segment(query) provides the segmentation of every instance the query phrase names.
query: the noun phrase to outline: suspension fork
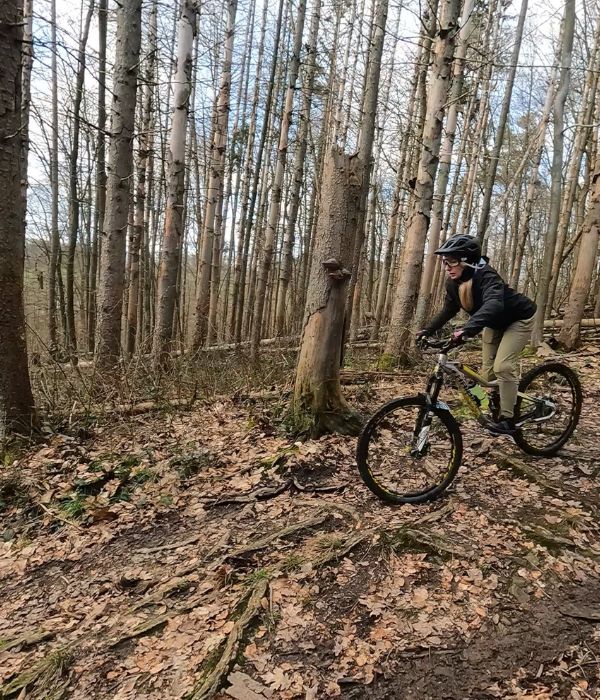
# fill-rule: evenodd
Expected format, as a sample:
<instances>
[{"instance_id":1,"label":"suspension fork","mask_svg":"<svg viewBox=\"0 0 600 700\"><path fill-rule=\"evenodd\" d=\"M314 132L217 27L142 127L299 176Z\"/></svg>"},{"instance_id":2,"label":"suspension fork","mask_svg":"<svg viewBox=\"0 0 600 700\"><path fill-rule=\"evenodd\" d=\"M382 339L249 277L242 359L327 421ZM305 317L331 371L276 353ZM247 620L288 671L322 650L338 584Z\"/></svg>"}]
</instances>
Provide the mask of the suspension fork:
<instances>
[{"instance_id":1,"label":"suspension fork","mask_svg":"<svg viewBox=\"0 0 600 700\"><path fill-rule=\"evenodd\" d=\"M427 446L428 442L428 437L433 415L431 408L436 405L443 381L443 377L440 369L437 366L435 371L428 380L425 396L426 401L426 405L419 410L414 432L413 447L411 454L416 457L422 457Z\"/></svg>"}]
</instances>

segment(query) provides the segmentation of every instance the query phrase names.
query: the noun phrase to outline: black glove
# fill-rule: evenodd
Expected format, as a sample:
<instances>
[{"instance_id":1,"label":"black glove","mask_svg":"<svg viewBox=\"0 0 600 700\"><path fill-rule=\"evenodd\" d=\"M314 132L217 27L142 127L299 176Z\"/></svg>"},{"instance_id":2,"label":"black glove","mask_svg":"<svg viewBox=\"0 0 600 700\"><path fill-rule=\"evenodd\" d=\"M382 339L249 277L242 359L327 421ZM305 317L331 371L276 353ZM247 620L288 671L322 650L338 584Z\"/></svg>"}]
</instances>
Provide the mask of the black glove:
<instances>
[{"instance_id":1,"label":"black glove","mask_svg":"<svg viewBox=\"0 0 600 700\"><path fill-rule=\"evenodd\" d=\"M430 336L430 332L426 330L421 330L416 333L416 343L417 345L421 344L424 340L425 339Z\"/></svg>"}]
</instances>

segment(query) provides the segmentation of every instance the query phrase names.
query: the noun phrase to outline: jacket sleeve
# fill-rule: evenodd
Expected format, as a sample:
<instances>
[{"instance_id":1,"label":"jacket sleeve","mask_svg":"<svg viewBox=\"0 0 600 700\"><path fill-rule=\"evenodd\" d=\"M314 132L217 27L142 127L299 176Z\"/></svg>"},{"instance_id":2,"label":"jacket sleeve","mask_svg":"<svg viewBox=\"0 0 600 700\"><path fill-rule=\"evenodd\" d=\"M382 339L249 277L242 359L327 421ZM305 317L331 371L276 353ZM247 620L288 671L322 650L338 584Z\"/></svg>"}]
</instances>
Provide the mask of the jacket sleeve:
<instances>
[{"instance_id":1,"label":"jacket sleeve","mask_svg":"<svg viewBox=\"0 0 600 700\"><path fill-rule=\"evenodd\" d=\"M493 270L488 270L482 273L481 285L482 293L482 303L480 307L470 318L464 327L464 333L469 336L475 336L487 326L493 323L504 310L504 290L505 284L501 277Z\"/></svg>"},{"instance_id":2,"label":"jacket sleeve","mask_svg":"<svg viewBox=\"0 0 600 700\"><path fill-rule=\"evenodd\" d=\"M444 305L442 309L427 325L424 329L429 333L433 333L440 329L460 311L460 304L452 298L447 289L446 290Z\"/></svg>"}]
</instances>

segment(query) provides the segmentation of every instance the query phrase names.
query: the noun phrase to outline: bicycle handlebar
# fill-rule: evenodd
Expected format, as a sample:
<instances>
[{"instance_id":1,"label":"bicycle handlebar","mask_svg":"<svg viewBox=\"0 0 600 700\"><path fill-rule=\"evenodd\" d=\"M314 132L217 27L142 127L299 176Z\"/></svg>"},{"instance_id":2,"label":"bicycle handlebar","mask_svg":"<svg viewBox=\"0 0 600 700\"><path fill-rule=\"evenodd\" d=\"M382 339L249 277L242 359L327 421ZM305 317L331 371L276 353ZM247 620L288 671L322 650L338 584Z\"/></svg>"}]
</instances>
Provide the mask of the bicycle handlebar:
<instances>
[{"instance_id":1,"label":"bicycle handlebar","mask_svg":"<svg viewBox=\"0 0 600 700\"><path fill-rule=\"evenodd\" d=\"M426 336L420 339L419 344L424 348L440 349L443 352L447 352L452 349L459 347L464 344L467 339L458 341L453 338L436 340Z\"/></svg>"}]
</instances>

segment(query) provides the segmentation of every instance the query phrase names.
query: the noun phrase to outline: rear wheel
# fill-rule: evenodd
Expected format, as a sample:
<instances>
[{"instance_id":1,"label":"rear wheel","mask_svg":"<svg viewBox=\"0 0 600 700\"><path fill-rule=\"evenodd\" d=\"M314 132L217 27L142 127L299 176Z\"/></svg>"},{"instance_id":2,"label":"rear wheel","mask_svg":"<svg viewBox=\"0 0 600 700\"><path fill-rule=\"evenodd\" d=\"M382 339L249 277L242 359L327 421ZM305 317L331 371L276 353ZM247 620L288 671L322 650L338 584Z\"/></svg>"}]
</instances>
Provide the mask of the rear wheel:
<instances>
[{"instance_id":1,"label":"rear wheel","mask_svg":"<svg viewBox=\"0 0 600 700\"><path fill-rule=\"evenodd\" d=\"M538 456L551 456L557 453L572 435L578 423L581 411L582 399L582 389L576 373L566 365L559 363L547 363L534 368L524 375L519 385L519 391L528 395L528 398L519 397L515 409L515 421L528 419L514 438L516 443L525 453Z\"/></svg>"},{"instance_id":2,"label":"rear wheel","mask_svg":"<svg viewBox=\"0 0 600 700\"><path fill-rule=\"evenodd\" d=\"M395 400L385 405L374 414L363 429L357 444L357 462L361 476L368 488L382 500L393 503L407 503L414 504L433 500L446 490L456 475L462 460L462 438L458 424L449 411L434 407L428 407L424 395Z\"/></svg>"}]
</instances>

